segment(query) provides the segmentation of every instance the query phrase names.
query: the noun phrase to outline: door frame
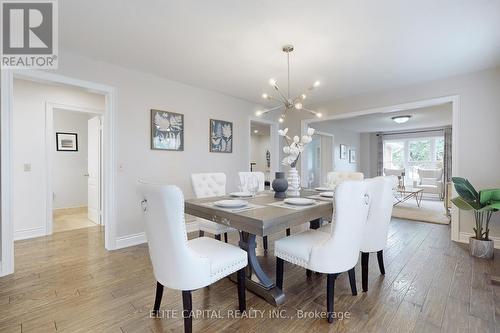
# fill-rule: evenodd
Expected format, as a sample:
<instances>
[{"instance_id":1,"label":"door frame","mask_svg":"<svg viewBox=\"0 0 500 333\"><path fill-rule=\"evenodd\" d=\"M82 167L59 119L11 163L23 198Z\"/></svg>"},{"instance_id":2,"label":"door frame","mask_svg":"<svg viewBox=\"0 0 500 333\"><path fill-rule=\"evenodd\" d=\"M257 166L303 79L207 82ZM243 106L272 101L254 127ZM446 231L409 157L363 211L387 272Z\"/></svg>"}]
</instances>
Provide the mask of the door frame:
<instances>
[{"instance_id":1,"label":"door frame","mask_svg":"<svg viewBox=\"0 0 500 333\"><path fill-rule=\"evenodd\" d=\"M90 114L102 117L105 111L103 110L94 109L71 105L50 102L46 102L45 111L45 151L46 185L46 213L45 234L49 235L53 233L53 173L54 143L55 142L53 114L55 110ZM104 223L102 211L103 211L103 198L102 193L103 181L102 174L104 157L102 153L103 146L102 129L102 118L101 120L100 161L100 182L99 186L101 194L100 199L100 212L99 225L103 225Z\"/></svg>"},{"instance_id":2,"label":"door frame","mask_svg":"<svg viewBox=\"0 0 500 333\"><path fill-rule=\"evenodd\" d=\"M301 120L301 131L303 136L310 124L323 121L343 119L372 114L377 113L389 113L434 106L447 103L451 103L452 107L452 176L459 176L459 149L459 135L462 126L461 115L461 95L446 96L420 100L411 102L385 106L335 114L329 115L321 118L309 119L305 119ZM452 204L451 215L451 239L458 242L463 241L460 234L460 211ZM301 162L301 172L305 166L303 160ZM452 190L453 194L456 194L454 188Z\"/></svg>"},{"instance_id":3,"label":"door frame","mask_svg":"<svg viewBox=\"0 0 500 333\"><path fill-rule=\"evenodd\" d=\"M115 215L116 207L115 192L116 166L115 158L116 144L115 135L116 131L115 118L116 92L114 87L93 82L81 80L45 71L29 70L12 70L2 69L0 73L1 81L0 102L2 111L0 116L1 154L1 199L1 233L2 243L0 269L0 277L14 272L14 232L12 216L12 176L13 164L12 153L13 141L12 137L13 123L13 93L14 77L48 84L67 85L84 89L105 95L105 108L102 118L103 130L102 134L104 163L102 173L103 180L102 185L103 202L102 213L105 226L105 249L110 250L116 249L116 222Z\"/></svg>"},{"instance_id":4,"label":"door frame","mask_svg":"<svg viewBox=\"0 0 500 333\"><path fill-rule=\"evenodd\" d=\"M280 127L278 122L266 119L259 118L254 116L250 116L248 123L248 131L247 129L249 144L249 148L251 144L251 123L254 122L271 126L270 127L270 135L271 157L271 165L270 169L271 177L275 177L273 175L280 170L280 165L279 161L280 157L279 140L279 136L278 131ZM248 160L247 167L250 163L251 159L251 148L248 151Z\"/></svg>"}]
</instances>

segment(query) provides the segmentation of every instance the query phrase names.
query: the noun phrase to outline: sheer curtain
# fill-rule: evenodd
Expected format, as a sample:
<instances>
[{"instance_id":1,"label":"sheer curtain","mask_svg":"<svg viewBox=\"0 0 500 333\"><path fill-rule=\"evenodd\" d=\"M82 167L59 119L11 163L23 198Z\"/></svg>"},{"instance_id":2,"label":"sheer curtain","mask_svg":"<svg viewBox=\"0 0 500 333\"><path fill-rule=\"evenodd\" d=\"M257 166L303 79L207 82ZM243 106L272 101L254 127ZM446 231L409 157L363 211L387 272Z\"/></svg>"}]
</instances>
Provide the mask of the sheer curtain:
<instances>
[{"instance_id":1,"label":"sheer curtain","mask_svg":"<svg viewBox=\"0 0 500 333\"><path fill-rule=\"evenodd\" d=\"M452 127L448 127L444 129L444 150L443 161L444 177L444 181L445 183L451 181L452 173Z\"/></svg>"}]
</instances>

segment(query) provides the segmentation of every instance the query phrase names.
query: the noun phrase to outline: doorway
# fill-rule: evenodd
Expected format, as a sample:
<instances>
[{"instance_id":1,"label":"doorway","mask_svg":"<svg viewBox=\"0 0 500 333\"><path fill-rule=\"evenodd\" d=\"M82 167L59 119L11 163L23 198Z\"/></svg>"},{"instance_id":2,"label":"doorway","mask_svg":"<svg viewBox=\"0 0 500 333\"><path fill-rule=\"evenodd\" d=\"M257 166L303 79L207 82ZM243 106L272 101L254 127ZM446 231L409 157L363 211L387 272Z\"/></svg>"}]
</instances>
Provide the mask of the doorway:
<instances>
[{"instance_id":1,"label":"doorway","mask_svg":"<svg viewBox=\"0 0 500 333\"><path fill-rule=\"evenodd\" d=\"M278 132L279 126L277 122L256 118L250 118L249 125L249 142L250 146L249 153L249 161L248 170L251 171L264 173L265 177L265 184L268 188L274 178L275 172L279 171L279 139Z\"/></svg>"},{"instance_id":2,"label":"doorway","mask_svg":"<svg viewBox=\"0 0 500 333\"><path fill-rule=\"evenodd\" d=\"M51 180L49 184L47 203L47 234L89 227L102 226L102 213L101 199L102 185L101 181L102 157L101 110L91 110L80 107L47 104L46 116L47 152L51 155L46 159L53 162L47 165L48 175Z\"/></svg>"},{"instance_id":3,"label":"doorway","mask_svg":"<svg viewBox=\"0 0 500 333\"><path fill-rule=\"evenodd\" d=\"M327 181L327 173L334 170L333 147L334 136L331 134L319 132L315 132L311 143L307 145L305 149L306 169L305 178L302 183L305 183L308 188L314 188L326 185Z\"/></svg>"},{"instance_id":4,"label":"doorway","mask_svg":"<svg viewBox=\"0 0 500 333\"><path fill-rule=\"evenodd\" d=\"M14 244L15 234L14 217L21 215L35 212L36 219L25 218L29 223L36 222L37 226L29 226L23 229L21 236L27 238L46 235L48 230L46 221L53 213L46 208L49 201L48 184L48 172L46 166L48 162L44 158L46 151L44 132L45 128L45 114L44 109L37 113L37 117L41 115L42 119L36 119L35 131L42 130L42 136L24 146L30 158L43 157L35 163L16 163L14 149L17 144L13 119L14 115L15 93L14 81L18 79L47 85L77 89L100 95L104 102L104 108L98 107L102 112L102 131L101 192L101 218L103 222L105 231L104 237L106 250L116 249L115 200L115 191L114 180L116 176L114 135L115 127L114 107L115 103L115 88L97 83L80 80L56 74L40 71L22 71L4 70L1 74L1 105L2 109L0 126L1 142L1 233L2 243L0 269L0 277L14 272ZM17 207L19 201L14 196L14 188L18 189L19 182L14 182L14 175L19 172L24 172L32 178L24 186L29 190L30 205L24 203L24 210ZM37 104L43 108L58 98ZM80 105L80 103L63 101L64 105ZM29 133L27 128L23 128L20 133ZM31 200L33 194L37 194L37 199ZM54 150L55 138L50 148ZM32 101L32 97L20 100ZM42 147L37 146L42 143Z\"/></svg>"}]
</instances>

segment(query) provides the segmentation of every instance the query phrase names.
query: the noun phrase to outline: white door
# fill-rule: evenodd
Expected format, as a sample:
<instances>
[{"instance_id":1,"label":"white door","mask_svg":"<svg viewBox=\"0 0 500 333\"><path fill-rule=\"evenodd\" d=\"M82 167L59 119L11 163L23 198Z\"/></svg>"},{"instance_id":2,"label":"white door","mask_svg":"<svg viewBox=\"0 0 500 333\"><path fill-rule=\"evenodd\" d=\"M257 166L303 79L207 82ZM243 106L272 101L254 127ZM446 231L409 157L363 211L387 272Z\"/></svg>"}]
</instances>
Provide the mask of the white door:
<instances>
[{"instance_id":1,"label":"white door","mask_svg":"<svg viewBox=\"0 0 500 333\"><path fill-rule=\"evenodd\" d=\"M100 203L100 174L101 142L101 130L100 117L96 116L88 120L88 219L97 224L101 224Z\"/></svg>"}]
</instances>

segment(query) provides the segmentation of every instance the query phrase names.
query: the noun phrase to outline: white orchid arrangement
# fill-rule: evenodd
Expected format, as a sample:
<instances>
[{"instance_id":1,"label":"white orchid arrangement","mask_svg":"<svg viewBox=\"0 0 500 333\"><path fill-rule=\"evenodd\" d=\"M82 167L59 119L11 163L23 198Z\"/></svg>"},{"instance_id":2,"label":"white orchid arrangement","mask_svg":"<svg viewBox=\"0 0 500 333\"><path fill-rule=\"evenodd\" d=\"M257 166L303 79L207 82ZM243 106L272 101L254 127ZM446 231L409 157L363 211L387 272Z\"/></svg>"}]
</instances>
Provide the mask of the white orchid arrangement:
<instances>
[{"instance_id":1,"label":"white orchid arrangement","mask_svg":"<svg viewBox=\"0 0 500 333\"><path fill-rule=\"evenodd\" d=\"M294 168L301 154L304 150L305 146L312 141L312 136L314 135L315 129L311 128L308 128L307 135L302 136L302 138L296 135L292 138L287 135L288 131L288 127L283 130L278 130L279 135L283 137L287 145L283 147L283 152L288 155L282 160L282 164Z\"/></svg>"}]
</instances>

